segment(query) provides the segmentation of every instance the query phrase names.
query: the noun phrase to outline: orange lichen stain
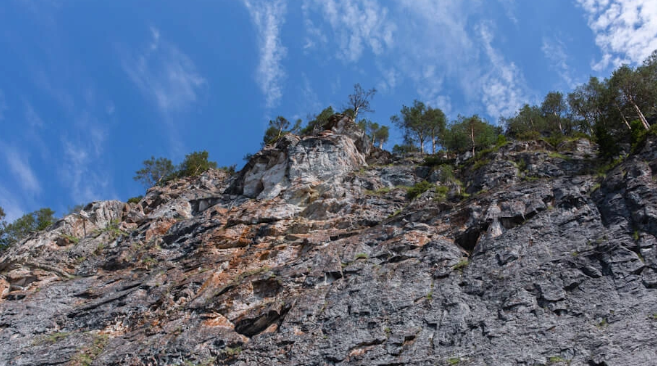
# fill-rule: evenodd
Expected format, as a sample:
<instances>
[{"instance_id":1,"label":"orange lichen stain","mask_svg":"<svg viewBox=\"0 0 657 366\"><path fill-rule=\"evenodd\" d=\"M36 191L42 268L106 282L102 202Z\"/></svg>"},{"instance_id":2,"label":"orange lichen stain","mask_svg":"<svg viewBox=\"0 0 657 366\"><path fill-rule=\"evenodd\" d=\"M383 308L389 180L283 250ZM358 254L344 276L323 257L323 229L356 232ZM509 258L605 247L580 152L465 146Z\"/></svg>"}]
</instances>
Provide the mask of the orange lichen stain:
<instances>
[{"instance_id":1,"label":"orange lichen stain","mask_svg":"<svg viewBox=\"0 0 657 366\"><path fill-rule=\"evenodd\" d=\"M368 346L368 347L354 349L349 353L348 357L355 357L362 356L373 348L372 346Z\"/></svg>"},{"instance_id":2,"label":"orange lichen stain","mask_svg":"<svg viewBox=\"0 0 657 366\"><path fill-rule=\"evenodd\" d=\"M262 333L266 334L267 333L275 333L277 331L278 327L278 325L274 323L267 327Z\"/></svg>"},{"instance_id":3,"label":"orange lichen stain","mask_svg":"<svg viewBox=\"0 0 657 366\"><path fill-rule=\"evenodd\" d=\"M294 327L293 331L294 335L295 335L299 336L302 335L306 334L297 327Z\"/></svg>"},{"instance_id":4,"label":"orange lichen stain","mask_svg":"<svg viewBox=\"0 0 657 366\"><path fill-rule=\"evenodd\" d=\"M176 221L173 219L164 219L153 223L145 233L145 241L147 242L151 240L155 236L161 236L167 233L170 228Z\"/></svg>"},{"instance_id":5,"label":"orange lichen stain","mask_svg":"<svg viewBox=\"0 0 657 366\"><path fill-rule=\"evenodd\" d=\"M206 327L219 327L229 329L234 329L234 324L230 322L227 318L220 314L214 313L212 314L207 314L208 318L202 322L202 325Z\"/></svg>"}]
</instances>

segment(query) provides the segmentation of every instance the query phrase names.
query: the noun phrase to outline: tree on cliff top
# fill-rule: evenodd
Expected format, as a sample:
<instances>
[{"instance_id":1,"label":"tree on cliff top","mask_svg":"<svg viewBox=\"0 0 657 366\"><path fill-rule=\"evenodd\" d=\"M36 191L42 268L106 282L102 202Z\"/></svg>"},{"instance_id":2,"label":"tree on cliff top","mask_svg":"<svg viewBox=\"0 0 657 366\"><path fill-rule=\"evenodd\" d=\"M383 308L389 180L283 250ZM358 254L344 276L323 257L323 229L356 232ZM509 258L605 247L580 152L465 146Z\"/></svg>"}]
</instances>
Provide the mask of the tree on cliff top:
<instances>
[{"instance_id":1,"label":"tree on cliff top","mask_svg":"<svg viewBox=\"0 0 657 366\"><path fill-rule=\"evenodd\" d=\"M28 236L31 232L43 230L54 223L56 219L54 216L54 211L49 208L43 208L33 212L24 215L11 223L6 223L4 220L4 212L0 207L0 249L5 248L18 242Z\"/></svg>"},{"instance_id":2,"label":"tree on cliff top","mask_svg":"<svg viewBox=\"0 0 657 366\"><path fill-rule=\"evenodd\" d=\"M351 109L353 112L353 119L356 120L359 113L374 112L370 107L370 102L374 95L376 94L377 90L373 88L367 91L363 89L359 83L354 85L354 93L348 96L348 102L345 109Z\"/></svg>"},{"instance_id":3,"label":"tree on cliff top","mask_svg":"<svg viewBox=\"0 0 657 366\"><path fill-rule=\"evenodd\" d=\"M170 159L160 157L156 159L153 155L150 159L143 161L144 167L136 172L134 180L140 183L147 188L151 187L158 184L175 171L175 167Z\"/></svg>"}]
</instances>

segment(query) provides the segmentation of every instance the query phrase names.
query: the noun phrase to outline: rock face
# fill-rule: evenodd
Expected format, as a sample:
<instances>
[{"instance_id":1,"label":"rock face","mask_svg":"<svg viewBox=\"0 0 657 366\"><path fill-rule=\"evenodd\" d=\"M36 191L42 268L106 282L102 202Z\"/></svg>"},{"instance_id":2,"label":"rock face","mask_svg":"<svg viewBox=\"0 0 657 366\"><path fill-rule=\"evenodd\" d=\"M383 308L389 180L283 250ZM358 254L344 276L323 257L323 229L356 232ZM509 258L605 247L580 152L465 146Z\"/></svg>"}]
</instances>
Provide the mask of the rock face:
<instances>
[{"instance_id":1,"label":"rock face","mask_svg":"<svg viewBox=\"0 0 657 366\"><path fill-rule=\"evenodd\" d=\"M5 365L607 365L654 365L657 358L657 275L657 140L648 140L643 149L600 177L595 146L584 139L555 148L543 143L511 143L481 157L482 163L458 165L448 180L445 167L420 166L416 158L398 159L372 149L346 118L336 117L325 132L304 138L289 135L255 155L235 178L218 170L150 189L138 205L111 201L93 203L2 253L0 266L0 364ZM425 180L438 183L410 201L404 187Z\"/></svg>"}]
</instances>

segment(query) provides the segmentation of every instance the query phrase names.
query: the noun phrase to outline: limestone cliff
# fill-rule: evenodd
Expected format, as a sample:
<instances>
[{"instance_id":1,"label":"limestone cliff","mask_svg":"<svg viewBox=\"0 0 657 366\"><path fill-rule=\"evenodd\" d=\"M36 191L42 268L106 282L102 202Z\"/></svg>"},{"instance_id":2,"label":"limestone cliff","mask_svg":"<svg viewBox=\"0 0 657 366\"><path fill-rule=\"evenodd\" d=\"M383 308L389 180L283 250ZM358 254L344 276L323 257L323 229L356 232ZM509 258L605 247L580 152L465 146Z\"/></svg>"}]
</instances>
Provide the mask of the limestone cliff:
<instances>
[{"instance_id":1,"label":"limestone cliff","mask_svg":"<svg viewBox=\"0 0 657 366\"><path fill-rule=\"evenodd\" d=\"M337 116L326 131L307 137L287 136L253 156L243 170L233 178L218 170L150 189L138 205L115 201L95 202L9 249L0 258L0 365L600 365L654 365L657 361L657 182L657 140L649 138L643 149L603 175L599 175L596 146L584 139L554 147L542 142L513 142L479 158L486 163L456 165L455 179L445 178L444 167L424 166L420 157L396 157L372 148L352 122ZM404 187L426 180L437 185L410 200Z\"/></svg>"}]
</instances>

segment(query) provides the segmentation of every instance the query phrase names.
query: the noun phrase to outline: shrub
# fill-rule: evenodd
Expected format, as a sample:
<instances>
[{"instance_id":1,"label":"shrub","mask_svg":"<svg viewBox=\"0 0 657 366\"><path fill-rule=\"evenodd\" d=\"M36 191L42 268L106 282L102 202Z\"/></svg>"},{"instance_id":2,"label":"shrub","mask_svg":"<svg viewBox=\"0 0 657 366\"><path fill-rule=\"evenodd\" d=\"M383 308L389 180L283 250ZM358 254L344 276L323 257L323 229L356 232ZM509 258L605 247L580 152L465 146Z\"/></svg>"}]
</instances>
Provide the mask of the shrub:
<instances>
[{"instance_id":1,"label":"shrub","mask_svg":"<svg viewBox=\"0 0 657 366\"><path fill-rule=\"evenodd\" d=\"M606 160L610 160L619 155L620 152L620 148L615 138L609 133L608 129L601 124L596 124L595 129L595 135L597 142L599 146L599 155L602 159Z\"/></svg>"},{"instance_id":2,"label":"shrub","mask_svg":"<svg viewBox=\"0 0 657 366\"><path fill-rule=\"evenodd\" d=\"M407 197L411 200L415 199L418 196L433 187L433 184L430 183L426 181L422 181L418 183L417 183L412 187L407 188Z\"/></svg>"},{"instance_id":3,"label":"shrub","mask_svg":"<svg viewBox=\"0 0 657 366\"><path fill-rule=\"evenodd\" d=\"M537 140L541 139L542 138L541 134L537 131L524 131L526 132L519 133L517 136L518 140L526 141Z\"/></svg>"},{"instance_id":4,"label":"shrub","mask_svg":"<svg viewBox=\"0 0 657 366\"><path fill-rule=\"evenodd\" d=\"M631 138L632 144L632 152L635 153L642 149L649 135L657 136L657 124L651 126L649 130L645 130L639 123L638 126L634 123L637 121L633 121L632 126Z\"/></svg>"},{"instance_id":5,"label":"shrub","mask_svg":"<svg viewBox=\"0 0 657 366\"><path fill-rule=\"evenodd\" d=\"M181 164L178 170L181 176L186 177L192 177L197 176L203 173L211 168L217 168L217 163L212 161L208 161L209 153L206 151L199 151L186 155L185 159Z\"/></svg>"},{"instance_id":6,"label":"shrub","mask_svg":"<svg viewBox=\"0 0 657 366\"><path fill-rule=\"evenodd\" d=\"M467 267L469 263L468 259L464 259L460 261L455 265L453 267L454 270L458 270L462 271L465 267Z\"/></svg>"},{"instance_id":7,"label":"shrub","mask_svg":"<svg viewBox=\"0 0 657 366\"><path fill-rule=\"evenodd\" d=\"M438 155L429 155L424 158L424 160L423 165L432 167L437 166L441 166L447 164L449 164L449 159L445 159L442 157Z\"/></svg>"},{"instance_id":8,"label":"shrub","mask_svg":"<svg viewBox=\"0 0 657 366\"><path fill-rule=\"evenodd\" d=\"M454 169L451 165L443 164L445 165L441 165L438 169L439 174L438 178L441 183L453 182L457 181L456 180L454 173Z\"/></svg>"},{"instance_id":9,"label":"shrub","mask_svg":"<svg viewBox=\"0 0 657 366\"><path fill-rule=\"evenodd\" d=\"M138 204L143 198L143 196L141 194L140 196L132 197L127 200L128 203L133 203Z\"/></svg>"},{"instance_id":10,"label":"shrub","mask_svg":"<svg viewBox=\"0 0 657 366\"><path fill-rule=\"evenodd\" d=\"M440 202L446 200L447 198L447 193L449 192L449 188L446 186L438 186L436 190L436 195L435 200Z\"/></svg>"}]
</instances>

